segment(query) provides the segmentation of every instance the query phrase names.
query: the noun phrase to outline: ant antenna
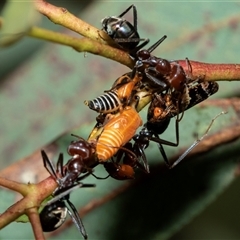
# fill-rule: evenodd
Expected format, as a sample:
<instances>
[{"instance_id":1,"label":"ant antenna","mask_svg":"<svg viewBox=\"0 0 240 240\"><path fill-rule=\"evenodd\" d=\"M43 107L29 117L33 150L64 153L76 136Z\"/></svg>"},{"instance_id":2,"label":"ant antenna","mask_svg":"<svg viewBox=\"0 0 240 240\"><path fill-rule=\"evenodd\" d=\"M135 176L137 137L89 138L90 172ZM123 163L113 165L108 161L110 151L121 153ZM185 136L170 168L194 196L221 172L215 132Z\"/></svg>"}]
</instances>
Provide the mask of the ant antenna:
<instances>
[{"instance_id":1,"label":"ant antenna","mask_svg":"<svg viewBox=\"0 0 240 240\"><path fill-rule=\"evenodd\" d=\"M149 47L147 51L151 52L150 53L160 45L167 37L165 34L162 38L161 38L155 43L150 47Z\"/></svg>"},{"instance_id":2,"label":"ant antenna","mask_svg":"<svg viewBox=\"0 0 240 240\"><path fill-rule=\"evenodd\" d=\"M170 168L171 169L173 168L179 163L194 149L208 134L214 122L219 116L228 113L223 111L222 112L218 114L212 119L210 124L207 129L204 135L200 138L195 141L181 156L174 162Z\"/></svg>"}]
</instances>

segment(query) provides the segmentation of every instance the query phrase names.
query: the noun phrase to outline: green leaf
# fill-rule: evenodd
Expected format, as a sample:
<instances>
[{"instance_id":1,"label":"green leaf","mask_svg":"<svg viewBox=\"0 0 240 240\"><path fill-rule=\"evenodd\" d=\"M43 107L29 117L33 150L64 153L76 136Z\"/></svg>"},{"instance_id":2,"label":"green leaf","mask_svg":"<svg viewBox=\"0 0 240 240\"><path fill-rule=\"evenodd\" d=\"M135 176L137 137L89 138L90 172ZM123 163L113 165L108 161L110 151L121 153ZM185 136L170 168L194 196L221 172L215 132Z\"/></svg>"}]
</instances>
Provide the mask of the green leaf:
<instances>
[{"instance_id":1,"label":"green leaf","mask_svg":"<svg viewBox=\"0 0 240 240\"><path fill-rule=\"evenodd\" d=\"M37 23L40 19L41 15L37 12L34 5L34 1L18 1L8 0L4 7L4 8L1 14L1 24L2 22L0 29L0 47L3 47L8 46L14 43L22 38L27 32L30 28L32 26Z\"/></svg>"},{"instance_id":2,"label":"green leaf","mask_svg":"<svg viewBox=\"0 0 240 240\"><path fill-rule=\"evenodd\" d=\"M177 239L186 239L184 232L174 236L185 224L189 224L197 214L206 212L209 205L217 198L221 200L220 194L225 191L239 174L236 173L239 159L239 141L222 145L205 154L186 159L175 168L169 171L164 164L156 146L153 142L146 152L149 160L151 174L147 175L138 173L135 180L127 182L134 184L117 195L116 190L122 190L126 183L110 179L99 181L90 176L83 183L96 183L96 188L80 189L71 194L71 200L76 207L91 206L97 206L82 218L90 239L165 239L173 236ZM37 149L39 150L62 134L68 131L68 134L54 142L57 154L52 159L57 159L58 153L65 152L65 163L69 158L65 150L72 139L70 132L86 138L95 124L96 113L90 110L83 104L84 100L98 96L111 87L114 80L129 70L114 62L88 54L86 57L66 47L49 44L2 81L0 93L1 120L0 131L3 142L0 147L2 169L14 161L30 154ZM239 63L239 29L238 20L234 21L234 16L240 14L236 3L210 2L185 2L136 2L138 13L138 26L141 37L149 37L153 43L166 33L168 38L153 54L169 59L183 59L187 57L191 60L219 63ZM238 126L238 104L234 105L231 99L227 104L216 104L210 101L208 105L201 105L188 110L180 124L180 144L178 148L166 147L168 156L172 157L179 154L196 140L196 135L202 136L215 115L226 109L228 114L217 118L209 135L220 131L227 137L227 132L234 124ZM238 223L239 214L238 205L226 203L210 215L205 215L204 225L187 225L191 232L189 239L199 238L206 239L212 231L212 238L221 238L216 233L220 226L224 226L221 233L225 238L229 238L229 228L235 233L233 238L240 239ZM105 2L97 1L87 7L80 17L90 23L101 28L100 20L107 15L118 15L133 2ZM33 238L30 224L17 224L13 223L0 231L0 238ZM23 170L11 177L21 179L25 182L35 179L39 180L41 170L34 159L30 159ZM239 82L221 82L219 91L212 99L239 97ZM72 239L81 237L76 227L72 226L55 237L55 239ZM1 213L15 201L14 197L9 200L7 191L1 190ZM174 120L161 138L175 142ZM211 217L224 210L234 217L231 221L225 223L225 217L217 218ZM106 176L105 170L100 165L95 172L97 176ZM195 38L189 40L186 36L197 33L199 29L204 31ZM206 31L211 24L219 25L218 30ZM236 190L231 198L240 200ZM146 119L147 109L144 109L141 114ZM94 205L97 200L102 200L102 205ZM207 235L200 235L201 230L209 229L203 232ZM107 196L114 196L107 201ZM215 225L215 229L208 228ZM234 231L231 226L236 226Z\"/></svg>"}]
</instances>

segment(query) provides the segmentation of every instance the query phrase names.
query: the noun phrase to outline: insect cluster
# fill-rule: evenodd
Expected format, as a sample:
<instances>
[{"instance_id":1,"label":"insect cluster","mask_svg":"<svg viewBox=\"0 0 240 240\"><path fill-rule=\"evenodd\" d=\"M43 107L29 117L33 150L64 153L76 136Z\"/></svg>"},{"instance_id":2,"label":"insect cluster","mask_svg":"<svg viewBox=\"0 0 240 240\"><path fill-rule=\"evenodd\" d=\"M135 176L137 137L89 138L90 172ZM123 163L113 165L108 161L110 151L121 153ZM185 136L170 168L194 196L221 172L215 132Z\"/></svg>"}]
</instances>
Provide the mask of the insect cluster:
<instances>
[{"instance_id":1,"label":"insect cluster","mask_svg":"<svg viewBox=\"0 0 240 240\"><path fill-rule=\"evenodd\" d=\"M135 171L138 168L149 174L149 165L144 151L151 141L156 143L167 166L171 167L162 145L179 146L179 124L185 111L203 101L218 91L218 83L204 81L204 75L193 79L190 61L186 60L189 71L185 71L177 61L170 61L153 55L152 53L166 38L165 35L147 49L143 49L150 39L141 39L137 30L137 13L136 6L132 5L118 16L107 17L102 20L103 29L115 42L121 49L128 52L131 58L135 61L135 65L131 72L125 73L114 82L111 88L95 99L83 102L90 108L99 114L96 119L96 123L87 140L75 135L76 140L72 141L68 147L70 158L67 163L63 165L63 155L60 153L56 167L43 151L41 152L45 168L56 181L58 186L52 194L52 198L41 211L40 215L43 231L53 231L62 225L68 213L84 238L87 239L87 235L80 217L76 209L69 199L71 191L81 187L94 187L94 184L83 184L82 180L90 175L95 176L92 169L101 163L110 177L120 180L133 179ZM175 118L176 142L171 142L163 139L159 136L167 129L172 118ZM139 113L149 102L147 120L144 125ZM123 16L133 8L133 24L125 20Z\"/></svg>"}]
</instances>

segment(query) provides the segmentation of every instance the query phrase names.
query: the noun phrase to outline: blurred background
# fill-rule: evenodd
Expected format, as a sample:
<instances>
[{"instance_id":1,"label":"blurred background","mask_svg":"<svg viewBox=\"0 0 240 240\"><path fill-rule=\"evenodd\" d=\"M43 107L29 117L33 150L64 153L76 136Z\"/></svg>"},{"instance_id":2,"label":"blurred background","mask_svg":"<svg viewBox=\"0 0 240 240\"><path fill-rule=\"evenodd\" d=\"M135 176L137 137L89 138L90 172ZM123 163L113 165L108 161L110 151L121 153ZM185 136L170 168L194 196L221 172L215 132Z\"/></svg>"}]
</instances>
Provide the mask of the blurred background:
<instances>
[{"instance_id":1,"label":"blurred background","mask_svg":"<svg viewBox=\"0 0 240 240\"><path fill-rule=\"evenodd\" d=\"M70 133L75 133L86 139L95 123L96 113L85 106L82 101L92 99L111 87L114 80L130 70L123 65L95 55L79 53L70 48L28 37L24 37L21 41L7 48L0 49L0 114L1 118L0 131L0 166L2 170L54 141L64 152L71 139ZM239 239L240 193L240 179L235 177L240 157L239 142L235 141L196 158L187 160L171 171L166 168L155 144L151 144L147 152L152 173L147 177L140 175L136 185L112 200L92 211L82 219L91 239ZM239 43L240 29L238 16L240 8L240 2L194 2L127 1L121 2L93 1L48 1L52 4L63 7L83 20L98 28L102 28L100 20L106 16L117 16L132 4L136 5L138 12L138 28L141 38L149 38L152 44L165 34L169 37L154 51L154 55L169 59L183 59L187 57L191 60L213 63L240 63L240 47ZM213 117L224 109L215 106L203 108L197 107L186 112L180 126L180 146L176 148L165 147L169 157L174 156L193 142L198 134L203 134ZM81 189L73 193L71 198L76 207L82 207L92 200L100 199L127 184L111 179L102 181L91 178L87 178L86 183L96 183L97 187L93 189ZM30 224L14 223L0 231L0 239L33 239ZM44 178L37 164L28 158L25 165L19 165L18 169L24 182L33 182ZM238 82L221 82L219 91L213 98L224 98L239 97L240 89ZM221 130L238 121L238 116L229 105L228 114L217 119L211 132ZM49 21L46 17L42 16L34 25L75 36L78 35ZM0 213L18 198L16 194L0 189ZM48 236L49 239L77 239L81 237L74 225L55 236ZM175 141L174 120L172 124L162 138ZM8 177L14 180L19 176L16 170ZM125 16L130 22L132 19L132 11ZM97 174L104 176L104 170L99 167ZM143 119L146 120L147 108L142 113ZM19 2L19 7L27 3ZM55 161L58 156L52 156Z\"/></svg>"}]
</instances>

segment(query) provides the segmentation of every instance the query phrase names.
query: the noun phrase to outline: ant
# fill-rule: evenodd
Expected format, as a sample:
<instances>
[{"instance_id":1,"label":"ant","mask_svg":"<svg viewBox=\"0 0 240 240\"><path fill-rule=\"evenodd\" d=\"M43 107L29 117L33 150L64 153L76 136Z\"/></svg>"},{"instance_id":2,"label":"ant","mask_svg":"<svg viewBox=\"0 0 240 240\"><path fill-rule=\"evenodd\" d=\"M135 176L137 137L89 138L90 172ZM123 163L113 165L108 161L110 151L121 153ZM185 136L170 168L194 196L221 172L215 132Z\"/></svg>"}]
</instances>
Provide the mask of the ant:
<instances>
[{"instance_id":1,"label":"ant","mask_svg":"<svg viewBox=\"0 0 240 240\"><path fill-rule=\"evenodd\" d=\"M129 51L130 55L134 55L137 51L145 46L149 41L149 39L141 39L138 33L137 28L137 10L135 6L131 5L123 12L118 16L105 17L101 22L102 22L103 31L104 31L122 48L128 51ZM126 13L130 11L131 7L133 10L133 25L128 21L122 18ZM143 41L142 44L139 45L140 41Z\"/></svg>"},{"instance_id":2,"label":"ant","mask_svg":"<svg viewBox=\"0 0 240 240\"><path fill-rule=\"evenodd\" d=\"M68 168L69 162L71 163L71 159L67 164L63 166L63 154L60 154L57 162L57 166L55 167L52 161L48 157L46 153L42 149L41 153L43 160L44 166L51 176L55 179L59 186L52 194L53 198L46 203L44 207L40 213L40 219L42 227L44 232L48 232L53 231L60 227L65 221L68 213L72 219L72 220L84 238L87 239L87 234L81 219L78 212L73 204L70 200L70 193L76 189L82 187L95 187L95 184L84 184L80 182L83 179L92 174L89 172L84 175L78 178L73 170L73 176L69 169L76 170L76 168ZM60 175L60 178L57 176ZM70 177L75 177L75 178Z\"/></svg>"},{"instance_id":3,"label":"ant","mask_svg":"<svg viewBox=\"0 0 240 240\"><path fill-rule=\"evenodd\" d=\"M168 36L164 35L163 37L159 39L159 40L146 50L139 50L136 54L136 59L135 57L136 62L134 67L144 75L142 76L146 76L152 86L159 88L158 92L163 92L161 91L168 90L175 91L181 93L183 92L185 87L189 80L184 70L180 64L176 61L171 61L151 55L151 52L157 48L166 38Z\"/></svg>"},{"instance_id":4,"label":"ant","mask_svg":"<svg viewBox=\"0 0 240 240\"><path fill-rule=\"evenodd\" d=\"M78 141L72 141L68 148L68 153L73 157L63 166L63 156L61 153L59 156L56 167L53 164L48 158L45 152L41 151L42 156L43 160L44 166L50 174L55 179L58 184L58 188L54 191L54 195L56 195L60 192L64 190L74 186L75 183L79 181L79 175L88 171L90 171L90 166L96 165L94 153L94 149L92 145L82 138L79 138ZM84 177L80 177L81 180Z\"/></svg>"},{"instance_id":5,"label":"ant","mask_svg":"<svg viewBox=\"0 0 240 240\"><path fill-rule=\"evenodd\" d=\"M134 142L134 153L138 152L141 156L147 169L147 160L144 151L148 146L150 141L156 142L165 162L168 167L170 167L170 164L166 155L164 149L162 145L174 146L178 146L179 142L179 123L183 117L179 117L179 114L205 100L212 95L218 91L218 84L215 82L205 82L200 79L198 82L190 83L186 86L187 91L184 92L183 97L183 101L179 103L180 102L175 101L174 94L164 93L162 92L158 94L156 92L154 95L148 110L147 121L144 125L140 132L133 137ZM170 142L162 139L158 136L166 130L170 122L171 118L176 116L175 124L176 138L176 143Z\"/></svg>"},{"instance_id":6,"label":"ant","mask_svg":"<svg viewBox=\"0 0 240 240\"><path fill-rule=\"evenodd\" d=\"M160 134L164 132L168 126L170 119L169 117L166 121L151 124L147 122L142 130L138 134L133 137L134 142L133 146L129 141L124 147L131 146L127 148L132 151L138 158L134 158L132 156L125 153L124 157L119 151L117 154L117 160L104 163L104 167L111 177L118 180L122 180L133 179L135 173L134 169L139 167L146 172L149 173L149 167L148 169L147 159L144 151L149 145L150 141L156 142L167 166L171 169L181 162L208 134L215 120L221 115L227 112L221 112L212 119L211 122L203 136L195 141L171 166L169 162L162 145L177 146L179 142L178 123L179 123L176 118L176 137L177 139L176 144L159 138L158 134ZM144 165L140 165L140 158L142 158ZM122 156L122 163L120 162Z\"/></svg>"}]
</instances>

